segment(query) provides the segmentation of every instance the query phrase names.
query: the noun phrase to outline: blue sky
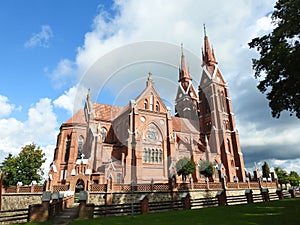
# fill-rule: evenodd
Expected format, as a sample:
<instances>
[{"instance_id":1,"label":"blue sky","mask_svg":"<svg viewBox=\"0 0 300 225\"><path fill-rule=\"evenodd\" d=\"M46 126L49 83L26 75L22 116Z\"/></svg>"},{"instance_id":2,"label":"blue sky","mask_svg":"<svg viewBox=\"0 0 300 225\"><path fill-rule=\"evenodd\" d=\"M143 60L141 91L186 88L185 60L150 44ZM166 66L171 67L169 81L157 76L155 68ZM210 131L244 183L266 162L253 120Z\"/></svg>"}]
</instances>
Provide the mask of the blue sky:
<instances>
[{"instance_id":1,"label":"blue sky","mask_svg":"<svg viewBox=\"0 0 300 225\"><path fill-rule=\"evenodd\" d=\"M44 149L48 158L46 168L51 161L60 125L70 117L74 109L74 99L76 95L81 97L86 94L87 88L91 88L95 100L99 100L106 103L120 102L118 97L126 96L120 90L124 91L124 82L142 90L148 71L152 72L157 86L158 92L172 103L174 97L169 89L176 88L177 76L176 66L179 65L180 43L184 43L187 61L190 65L194 82L200 79L197 70L201 66L194 63L200 56L203 43L203 23L206 23L209 40L213 45L218 62L229 87L241 143L247 168L252 168L254 161L259 163L266 159L271 166L280 166L288 170L300 171L300 121L286 113L278 120L272 118L266 99L256 88L257 82L253 77L253 71L251 67L251 59L258 56L254 50L249 50L247 44L252 38L270 32L273 28L270 22L270 13L273 9L275 0L258 1L238 0L226 0L221 3L217 0L205 1L186 0L181 2L155 0L151 1L141 0L98 1L94 0L83 1L33 0L2 0L0 4L0 59L1 71L0 94L0 161L9 153L16 154L24 144L34 142ZM129 63L134 59L134 55L140 54L139 50L123 51L129 45L146 42L148 46L149 41L164 43L164 47L152 49L159 55L163 55L165 61L174 66L147 63L141 64L120 64L118 57L127 58ZM178 48L178 55L164 56L165 50L169 46ZM111 74L110 82L106 78L110 67L118 72ZM89 73L93 74L87 86L82 85ZM97 99L97 94L105 89L108 92ZM169 81L167 88L163 86L162 78ZM134 84L131 79L141 81ZM107 62L103 67L102 62Z\"/></svg>"},{"instance_id":2,"label":"blue sky","mask_svg":"<svg viewBox=\"0 0 300 225\"><path fill-rule=\"evenodd\" d=\"M0 25L2 32L0 46L1 51L0 55L2 71L0 89L2 95L9 96L9 101L18 106L22 106L22 113L17 112L13 115L20 119L24 120L26 117L25 113L29 107L43 97L47 97L53 99L58 97L66 87L55 83L50 73L56 68L58 62L63 58L67 58L74 59L77 47L83 43L85 33L91 30L92 23L93 19L99 11L99 1L89 0L88 2L81 0L75 2L70 0L64 1L53 0L55 1L32 0L27 1L17 0L0 2ZM28 46L25 45L32 38L42 32L42 26L50 28L50 32L45 32L48 38L41 37L40 43L37 41ZM101 1L102 6L109 10L111 6L111 1ZM70 79L70 81L73 85L77 80Z\"/></svg>"}]
</instances>

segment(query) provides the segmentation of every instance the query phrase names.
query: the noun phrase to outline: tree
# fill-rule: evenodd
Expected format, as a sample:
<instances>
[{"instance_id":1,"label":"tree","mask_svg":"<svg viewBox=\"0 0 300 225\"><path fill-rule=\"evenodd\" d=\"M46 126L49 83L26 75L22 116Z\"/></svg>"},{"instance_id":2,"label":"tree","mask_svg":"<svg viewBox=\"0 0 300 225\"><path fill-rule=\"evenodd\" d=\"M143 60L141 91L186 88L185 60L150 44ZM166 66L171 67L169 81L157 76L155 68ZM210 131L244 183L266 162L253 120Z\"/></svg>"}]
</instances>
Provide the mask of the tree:
<instances>
[{"instance_id":1,"label":"tree","mask_svg":"<svg viewBox=\"0 0 300 225\"><path fill-rule=\"evenodd\" d=\"M278 182L282 188L282 184L283 184L287 185L285 184L289 183L289 176L287 172L279 167L275 167L275 172L277 175Z\"/></svg>"},{"instance_id":2,"label":"tree","mask_svg":"<svg viewBox=\"0 0 300 225\"><path fill-rule=\"evenodd\" d=\"M264 163L262 166L262 171L263 177L268 178L269 178L270 170L267 162L265 160Z\"/></svg>"},{"instance_id":3,"label":"tree","mask_svg":"<svg viewBox=\"0 0 300 225\"><path fill-rule=\"evenodd\" d=\"M45 160L45 155L41 149L34 144L30 144L25 146L24 146L18 155L14 157L11 153L5 158L0 167L0 169L3 174L3 182L4 186L13 186L20 182L21 182L25 185L29 185L32 181L36 181L38 184L42 179L44 173L41 167Z\"/></svg>"},{"instance_id":4,"label":"tree","mask_svg":"<svg viewBox=\"0 0 300 225\"><path fill-rule=\"evenodd\" d=\"M289 182L291 186L299 186L299 181L300 179L298 173L294 171L291 171L289 175Z\"/></svg>"},{"instance_id":5,"label":"tree","mask_svg":"<svg viewBox=\"0 0 300 225\"><path fill-rule=\"evenodd\" d=\"M206 177L212 177L212 176L214 173L214 167L212 163L208 161L201 161L199 165L199 170L201 175L202 174Z\"/></svg>"},{"instance_id":6,"label":"tree","mask_svg":"<svg viewBox=\"0 0 300 225\"><path fill-rule=\"evenodd\" d=\"M191 174L195 172L195 165L194 161L189 159L190 158L185 157L177 161L176 166L176 170L178 175L182 175L182 178L185 182L186 180L187 175Z\"/></svg>"},{"instance_id":7,"label":"tree","mask_svg":"<svg viewBox=\"0 0 300 225\"><path fill-rule=\"evenodd\" d=\"M278 118L280 117L280 113L285 110L289 111L291 116L296 113L297 118L300 118L300 44L299 40L300 36L300 18L299 14L300 6L300 0L279 0L275 5L275 9L272 15L272 22L275 26L274 30L269 34L259 37L254 38L249 44L249 48L256 48L260 54L260 59L252 59L252 65L255 72L255 78L257 79L262 78L257 87L263 93L267 92L266 94L269 101L269 105L272 111L272 116Z\"/></svg>"}]
</instances>

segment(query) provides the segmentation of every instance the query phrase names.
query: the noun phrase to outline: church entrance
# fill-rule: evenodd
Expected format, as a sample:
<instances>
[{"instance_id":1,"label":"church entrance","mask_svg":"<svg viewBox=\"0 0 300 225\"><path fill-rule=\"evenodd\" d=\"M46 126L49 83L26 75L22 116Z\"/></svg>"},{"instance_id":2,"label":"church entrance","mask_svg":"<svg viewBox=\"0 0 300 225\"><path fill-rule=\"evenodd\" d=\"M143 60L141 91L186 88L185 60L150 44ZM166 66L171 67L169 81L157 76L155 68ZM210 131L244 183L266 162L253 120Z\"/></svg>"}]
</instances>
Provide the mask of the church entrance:
<instances>
[{"instance_id":1,"label":"church entrance","mask_svg":"<svg viewBox=\"0 0 300 225\"><path fill-rule=\"evenodd\" d=\"M85 184L83 180L82 179L78 179L76 183L75 190L75 202L78 202L79 198L80 192L85 190Z\"/></svg>"}]
</instances>

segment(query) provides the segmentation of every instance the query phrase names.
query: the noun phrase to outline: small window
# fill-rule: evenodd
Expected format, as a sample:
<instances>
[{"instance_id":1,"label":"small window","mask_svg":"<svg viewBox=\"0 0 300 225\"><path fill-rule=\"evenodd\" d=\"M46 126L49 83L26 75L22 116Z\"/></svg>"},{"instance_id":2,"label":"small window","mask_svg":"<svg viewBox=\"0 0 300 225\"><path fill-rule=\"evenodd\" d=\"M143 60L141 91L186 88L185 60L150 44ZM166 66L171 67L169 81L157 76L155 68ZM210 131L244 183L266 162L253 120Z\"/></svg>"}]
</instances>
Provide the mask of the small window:
<instances>
[{"instance_id":1,"label":"small window","mask_svg":"<svg viewBox=\"0 0 300 225\"><path fill-rule=\"evenodd\" d=\"M149 100L145 99L144 104L144 109L148 109L148 101Z\"/></svg>"},{"instance_id":2,"label":"small window","mask_svg":"<svg viewBox=\"0 0 300 225\"><path fill-rule=\"evenodd\" d=\"M155 108L158 113L160 110L159 102L156 102L156 104Z\"/></svg>"}]
</instances>

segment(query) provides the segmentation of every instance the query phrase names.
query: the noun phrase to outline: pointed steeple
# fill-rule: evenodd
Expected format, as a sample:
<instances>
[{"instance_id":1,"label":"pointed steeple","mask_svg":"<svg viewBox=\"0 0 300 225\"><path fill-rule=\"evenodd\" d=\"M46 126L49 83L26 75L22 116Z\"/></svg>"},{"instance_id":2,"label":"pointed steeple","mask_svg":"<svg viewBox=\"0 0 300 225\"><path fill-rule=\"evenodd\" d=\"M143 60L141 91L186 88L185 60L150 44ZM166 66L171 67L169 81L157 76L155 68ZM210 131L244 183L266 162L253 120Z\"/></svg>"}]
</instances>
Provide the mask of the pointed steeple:
<instances>
[{"instance_id":1,"label":"pointed steeple","mask_svg":"<svg viewBox=\"0 0 300 225\"><path fill-rule=\"evenodd\" d=\"M203 63L209 66L214 65L212 64L217 64L216 58L215 57L214 52L210 45L208 38L206 34L206 28L204 23L204 49L202 49L202 53Z\"/></svg>"},{"instance_id":2,"label":"pointed steeple","mask_svg":"<svg viewBox=\"0 0 300 225\"><path fill-rule=\"evenodd\" d=\"M186 65L185 57L183 53L183 44L181 44L181 64L179 70L179 80L177 81L181 81L185 79L192 80L191 76L190 75L189 70Z\"/></svg>"}]
</instances>

